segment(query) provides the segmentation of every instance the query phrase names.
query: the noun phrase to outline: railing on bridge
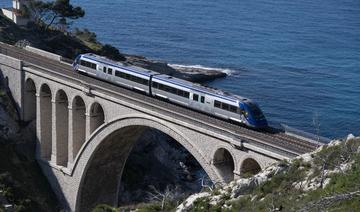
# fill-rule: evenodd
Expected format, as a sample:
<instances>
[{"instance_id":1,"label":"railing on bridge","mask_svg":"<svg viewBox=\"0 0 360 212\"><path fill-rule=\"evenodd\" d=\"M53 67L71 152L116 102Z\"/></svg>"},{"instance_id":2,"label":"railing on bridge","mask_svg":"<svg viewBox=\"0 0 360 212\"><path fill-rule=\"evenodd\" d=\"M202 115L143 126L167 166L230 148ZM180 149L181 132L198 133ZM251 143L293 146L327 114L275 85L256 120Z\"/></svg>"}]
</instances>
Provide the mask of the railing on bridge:
<instances>
[{"instance_id":1,"label":"railing on bridge","mask_svg":"<svg viewBox=\"0 0 360 212\"><path fill-rule=\"evenodd\" d=\"M284 124L280 124L283 129L285 133L285 134L296 137L300 139L308 141L312 143L318 144L318 145L330 143L331 139L318 135L303 131L289 126Z\"/></svg>"}]
</instances>

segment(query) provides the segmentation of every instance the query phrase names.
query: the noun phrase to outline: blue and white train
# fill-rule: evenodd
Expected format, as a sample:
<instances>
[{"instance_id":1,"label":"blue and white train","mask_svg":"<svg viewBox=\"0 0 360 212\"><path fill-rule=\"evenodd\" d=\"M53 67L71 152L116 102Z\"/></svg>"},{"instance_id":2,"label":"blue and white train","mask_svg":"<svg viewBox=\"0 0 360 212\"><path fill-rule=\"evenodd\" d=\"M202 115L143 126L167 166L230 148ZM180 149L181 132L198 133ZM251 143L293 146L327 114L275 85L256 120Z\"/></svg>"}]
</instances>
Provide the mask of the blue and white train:
<instances>
[{"instance_id":1,"label":"blue and white train","mask_svg":"<svg viewBox=\"0 0 360 212\"><path fill-rule=\"evenodd\" d=\"M167 75L162 74L149 70L123 63L113 61L104 57L89 53L79 55L75 60L73 64L74 70L124 87L143 92L150 96L161 98L169 101L178 104L237 123L244 124L247 126L258 129L266 128L268 125L264 116L257 104L250 100L237 95L229 94L216 89L212 89Z\"/></svg>"}]
</instances>

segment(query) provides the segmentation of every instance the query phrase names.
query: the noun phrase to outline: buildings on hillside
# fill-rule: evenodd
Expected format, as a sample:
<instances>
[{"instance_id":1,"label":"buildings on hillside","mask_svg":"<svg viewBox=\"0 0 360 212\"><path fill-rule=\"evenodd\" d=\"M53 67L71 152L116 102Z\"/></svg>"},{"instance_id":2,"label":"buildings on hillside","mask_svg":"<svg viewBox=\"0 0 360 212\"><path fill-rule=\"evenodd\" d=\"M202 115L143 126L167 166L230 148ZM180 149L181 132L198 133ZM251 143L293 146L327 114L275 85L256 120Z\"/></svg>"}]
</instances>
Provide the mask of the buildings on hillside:
<instances>
[{"instance_id":1,"label":"buildings on hillside","mask_svg":"<svg viewBox=\"0 0 360 212\"><path fill-rule=\"evenodd\" d=\"M26 25L29 21L30 19L28 15L28 14L25 13L24 6L30 1L28 0L12 0L12 7L10 8L1 8L1 11L2 15L10 19L15 23L18 25L22 26Z\"/></svg>"}]
</instances>

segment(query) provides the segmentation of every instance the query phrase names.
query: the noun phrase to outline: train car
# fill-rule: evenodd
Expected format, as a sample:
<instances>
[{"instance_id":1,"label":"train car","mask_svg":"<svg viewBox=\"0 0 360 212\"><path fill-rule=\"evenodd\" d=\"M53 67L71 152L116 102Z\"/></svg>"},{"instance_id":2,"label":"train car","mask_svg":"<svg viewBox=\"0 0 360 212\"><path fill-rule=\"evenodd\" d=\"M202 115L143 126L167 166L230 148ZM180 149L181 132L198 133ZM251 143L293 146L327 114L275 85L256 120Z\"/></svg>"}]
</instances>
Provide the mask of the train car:
<instances>
[{"instance_id":1,"label":"train car","mask_svg":"<svg viewBox=\"0 0 360 212\"><path fill-rule=\"evenodd\" d=\"M142 92L154 97L158 97L169 101L181 105L234 122L244 124L250 127L259 129L267 127L267 122L261 110L257 104L250 100L240 96L227 93L219 90L206 87L167 75L162 74L135 66L129 65L125 63L116 62L94 54L82 54L77 57L73 64L74 70L91 76Z\"/></svg>"},{"instance_id":2,"label":"train car","mask_svg":"<svg viewBox=\"0 0 360 212\"><path fill-rule=\"evenodd\" d=\"M149 90L150 78L158 73L140 67L129 65L124 63L116 62L100 56L93 54L84 54L78 56L75 61L73 65L75 70L94 77L117 84L126 87L149 94Z\"/></svg>"},{"instance_id":3,"label":"train car","mask_svg":"<svg viewBox=\"0 0 360 212\"><path fill-rule=\"evenodd\" d=\"M256 103L250 100L240 96L227 93L214 89L206 87L166 75L157 75L152 77L152 95L161 97L178 104L184 105L193 109L208 113L218 117L238 123L241 123L254 128L263 128L267 127L267 122L262 112Z\"/></svg>"}]
</instances>

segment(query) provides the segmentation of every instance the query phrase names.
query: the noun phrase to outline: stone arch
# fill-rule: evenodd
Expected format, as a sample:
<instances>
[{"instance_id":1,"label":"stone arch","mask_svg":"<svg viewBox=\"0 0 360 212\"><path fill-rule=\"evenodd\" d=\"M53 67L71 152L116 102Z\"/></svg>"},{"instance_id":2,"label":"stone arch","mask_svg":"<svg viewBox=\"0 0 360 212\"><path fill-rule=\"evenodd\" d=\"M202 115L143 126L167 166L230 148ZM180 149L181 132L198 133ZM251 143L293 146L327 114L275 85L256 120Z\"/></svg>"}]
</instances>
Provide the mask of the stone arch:
<instances>
[{"instance_id":1,"label":"stone arch","mask_svg":"<svg viewBox=\"0 0 360 212\"><path fill-rule=\"evenodd\" d=\"M68 142L69 134L68 136L69 131L68 129L69 121L68 116L69 118L68 109L69 103L68 98L66 94L63 89L62 91L61 89L56 92L55 99L55 119L56 121L55 126L56 130L55 128L56 154L56 163L57 165L66 166L68 162Z\"/></svg>"},{"instance_id":2,"label":"stone arch","mask_svg":"<svg viewBox=\"0 0 360 212\"><path fill-rule=\"evenodd\" d=\"M230 151L223 147L221 147L217 149L213 155L213 164L216 168L219 174L224 180L225 182L229 182L233 180L234 180L234 175L235 165L234 158Z\"/></svg>"},{"instance_id":3,"label":"stone arch","mask_svg":"<svg viewBox=\"0 0 360 212\"><path fill-rule=\"evenodd\" d=\"M82 211L86 211L95 205L101 203L105 203L113 205L117 205L119 184L124 166L132 148L145 129L150 128L156 129L168 135L185 147L194 157L213 181L222 181L218 179L216 173L206 161L205 157L198 152L191 144L188 138L180 132L175 129L171 128L168 124L149 116L133 116L129 115L118 119L108 122L95 132L83 147L75 162L74 171L74 176L78 177L80 182L76 197L76 210ZM100 173L106 173L104 176Z\"/></svg>"},{"instance_id":4,"label":"stone arch","mask_svg":"<svg viewBox=\"0 0 360 212\"><path fill-rule=\"evenodd\" d=\"M72 111L72 157L75 158L81 147L85 141L86 137L86 114L85 116L86 110L86 106L84 101L82 97L78 96L75 96L72 102L72 107L71 105Z\"/></svg>"},{"instance_id":5,"label":"stone arch","mask_svg":"<svg viewBox=\"0 0 360 212\"><path fill-rule=\"evenodd\" d=\"M40 122L40 135L39 140L41 144L41 155L42 159L49 160L51 159L52 147L52 93L50 87L46 84L45 83L40 86L39 93L40 108L38 110L42 112L39 114Z\"/></svg>"},{"instance_id":6,"label":"stone arch","mask_svg":"<svg viewBox=\"0 0 360 212\"><path fill-rule=\"evenodd\" d=\"M25 83L24 104L24 121L30 121L36 119L36 86L34 82L31 78L28 78Z\"/></svg>"},{"instance_id":7,"label":"stone arch","mask_svg":"<svg viewBox=\"0 0 360 212\"><path fill-rule=\"evenodd\" d=\"M260 172L261 171L261 167L259 163L254 159L250 157L244 159L242 163L241 162L240 170L240 174L243 175L254 175Z\"/></svg>"},{"instance_id":8,"label":"stone arch","mask_svg":"<svg viewBox=\"0 0 360 212\"><path fill-rule=\"evenodd\" d=\"M91 105L89 112L89 116L90 120L89 124L90 130L90 135L99 127L103 124L105 123L105 117L103 108L99 103L95 102Z\"/></svg>"}]
</instances>

